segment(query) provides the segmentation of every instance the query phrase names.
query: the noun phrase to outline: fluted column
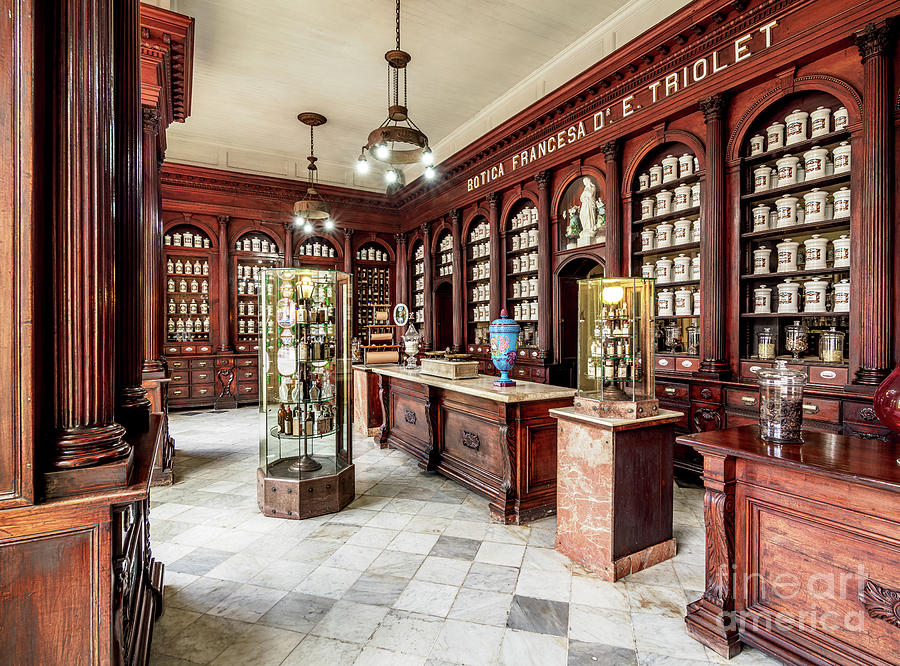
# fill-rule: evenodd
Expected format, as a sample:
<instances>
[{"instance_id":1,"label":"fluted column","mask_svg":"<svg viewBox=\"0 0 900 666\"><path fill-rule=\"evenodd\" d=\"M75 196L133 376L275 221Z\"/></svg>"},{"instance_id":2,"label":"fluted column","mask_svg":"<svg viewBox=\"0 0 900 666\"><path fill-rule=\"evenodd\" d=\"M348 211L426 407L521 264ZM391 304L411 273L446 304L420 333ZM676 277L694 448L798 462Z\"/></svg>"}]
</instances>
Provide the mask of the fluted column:
<instances>
[{"instance_id":1,"label":"fluted column","mask_svg":"<svg viewBox=\"0 0 900 666\"><path fill-rule=\"evenodd\" d=\"M143 224L144 284L145 294L142 315L143 372L149 374L166 372L163 353L164 299L164 281L161 270L162 254L162 221L158 205L159 199L159 180L157 162L157 138L160 128L160 112L154 107L144 106L142 110L142 182L143 196L141 200Z\"/></svg>"},{"instance_id":2,"label":"fluted column","mask_svg":"<svg viewBox=\"0 0 900 666\"><path fill-rule=\"evenodd\" d=\"M489 205L490 268L490 317L491 321L500 317L502 291L501 284L502 277L501 266L503 259L501 253L499 209L501 201L501 193L496 192L488 194L487 198Z\"/></svg>"},{"instance_id":3,"label":"fluted column","mask_svg":"<svg viewBox=\"0 0 900 666\"><path fill-rule=\"evenodd\" d=\"M344 272L353 274L353 263L352 236L355 230L347 228L343 230L344 236L343 242L344 254ZM359 304L354 304L356 308Z\"/></svg>"},{"instance_id":4,"label":"fluted column","mask_svg":"<svg viewBox=\"0 0 900 666\"><path fill-rule=\"evenodd\" d=\"M461 353L464 348L465 310L465 266L462 251L460 213L459 209L452 209L449 213L451 224L453 240L453 248L452 252L453 260L452 290L453 298L453 324L452 349L454 353Z\"/></svg>"},{"instance_id":5,"label":"fluted column","mask_svg":"<svg viewBox=\"0 0 900 666\"><path fill-rule=\"evenodd\" d=\"M623 268L623 231L620 217L621 203L619 194L621 190L620 177L620 168L621 140L615 139L601 145L605 160L605 189L604 193L606 216L606 259L605 274L609 276L624 276L628 271Z\"/></svg>"},{"instance_id":6,"label":"fluted column","mask_svg":"<svg viewBox=\"0 0 900 666\"><path fill-rule=\"evenodd\" d=\"M404 232L394 234L396 246L395 249L396 254L395 263L396 282L395 287L396 299L396 303L406 303L411 313L412 308L409 302L408 275L407 246L408 233ZM395 331L398 344L405 330L398 327Z\"/></svg>"},{"instance_id":7,"label":"fluted column","mask_svg":"<svg viewBox=\"0 0 900 666\"><path fill-rule=\"evenodd\" d=\"M424 263L424 316L425 320L423 324L421 333L424 339L424 350L428 351L432 350L433 342L433 268L432 245L432 231L430 222L426 222L421 225L423 233Z\"/></svg>"},{"instance_id":8,"label":"fluted column","mask_svg":"<svg viewBox=\"0 0 900 666\"><path fill-rule=\"evenodd\" d=\"M552 246L550 236L550 194L549 190L551 174L547 169L538 173L535 177L538 187L538 238L539 242L538 255L538 300L539 316L537 338L538 336L538 357L545 360L550 355L551 339L552 305L551 283L552 263Z\"/></svg>"},{"instance_id":9,"label":"fluted column","mask_svg":"<svg viewBox=\"0 0 900 666\"><path fill-rule=\"evenodd\" d=\"M863 68L863 136L861 181L862 193L853 192L858 228L852 230L852 280L854 293L851 299L859 358L854 380L857 384L878 385L891 371L892 291L891 277L893 268L892 210L894 193L891 93L893 89L891 67L893 40L890 23L884 21L877 24L869 24L855 36Z\"/></svg>"},{"instance_id":10,"label":"fluted column","mask_svg":"<svg viewBox=\"0 0 900 666\"><path fill-rule=\"evenodd\" d=\"M284 237L284 245L285 247L283 263L284 267L293 267L293 223L283 223Z\"/></svg>"},{"instance_id":11,"label":"fluted column","mask_svg":"<svg viewBox=\"0 0 900 666\"><path fill-rule=\"evenodd\" d=\"M52 268L53 286L49 311L52 317L52 355L47 380L52 385L53 403L49 465L62 470L111 462L128 456L131 446L123 440L125 428L114 420L115 287L114 264L115 251L113 139L114 115L113 3L109 0L71 0L56 7L45 35L52 53L52 95L46 143L52 151L51 168L44 176L52 189L52 218L49 222L52 250L47 258Z\"/></svg>"},{"instance_id":12,"label":"fluted column","mask_svg":"<svg viewBox=\"0 0 900 666\"><path fill-rule=\"evenodd\" d=\"M229 325L231 313L228 295L229 278L228 265L228 225L231 219L229 215L219 215L217 218L219 231L218 236L218 264L219 282L218 289L220 304L225 304L219 308L219 319L218 323L219 333L219 343L216 351L225 353L232 350Z\"/></svg>"},{"instance_id":13,"label":"fluted column","mask_svg":"<svg viewBox=\"0 0 900 666\"><path fill-rule=\"evenodd\" d=\"M702 99L700 105L703 112L706 126L706 175L702 193L702 224L700 248L701 264L700 288L702 297L701 306L701 317L700 372L721 375L728 374L729 368L725 355L725 264L722 260L725 254L724 120L727 102L722 94Z\"/></svg>"}]
</instances>

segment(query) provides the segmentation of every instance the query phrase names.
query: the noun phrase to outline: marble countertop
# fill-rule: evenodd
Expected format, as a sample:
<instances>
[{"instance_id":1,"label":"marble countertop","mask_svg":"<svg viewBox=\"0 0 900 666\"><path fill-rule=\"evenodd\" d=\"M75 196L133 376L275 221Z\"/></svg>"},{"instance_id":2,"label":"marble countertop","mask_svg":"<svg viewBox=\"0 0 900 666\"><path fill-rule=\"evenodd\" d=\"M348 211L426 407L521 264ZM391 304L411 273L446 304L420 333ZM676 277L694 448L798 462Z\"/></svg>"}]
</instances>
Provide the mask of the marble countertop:
<instances>
[{"instance_id":1,"label":"marble countertop","mask_svg":"<svg viewBox=\"0 0 900 666\"><path fill-rule=\"evenodd\" d=\"M494 376L480 375L476 378L452 380L404 370L396 366L376 367L370 368L377 374L423 384L504 403L515 403L575 397L576 390L574 389L518 380L515 386L507 387L493 387Z\"/></svg>"},{"instance_id":2,"label":"marble countertop","mask_svg":"<svg viewBox=\"0 0 900 666\"><path fill-rule=\"evenodd\" d=\"M675 421L682 417L683 413L671 410L659 409L657 415L635 419L603 418L577 411L573 406L564 408L550 409L549 413L553 416L576 420L614 430L624 430L663 424L669 422Z\"/></svg>"}]
</instances>

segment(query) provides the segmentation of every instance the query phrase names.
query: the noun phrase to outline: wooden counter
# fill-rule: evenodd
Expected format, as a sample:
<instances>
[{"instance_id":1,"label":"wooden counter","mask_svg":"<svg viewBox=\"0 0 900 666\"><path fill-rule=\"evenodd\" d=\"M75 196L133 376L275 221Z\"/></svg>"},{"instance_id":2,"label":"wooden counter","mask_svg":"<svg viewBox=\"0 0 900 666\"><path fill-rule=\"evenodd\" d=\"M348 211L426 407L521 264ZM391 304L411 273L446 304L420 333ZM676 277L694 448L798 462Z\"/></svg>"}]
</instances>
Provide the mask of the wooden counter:
<instances>
[{"instance_id":1,"label":"wooden counter","mask_svg":"<svg viewBox=\"0 0 900 666\"><path fill-rule=\"evenodd\" d=\"M802 446L771 447L758 438L758 425L737 428L678 437L679 442L696 448L704 457L706 548L706 588L702 598L688 606L687 628L690 635L729 659L740 651L743 642L789 663L898 664L900 644L900 446L875 440L806 431Z\"/></svg>"},{"instance_id":2,"label":"wooden counter","mask_svg":"<svg viewBox=\"0 0 900 666\"><path fill-rule=\"evenodd\" d=\"M571 406L576 390L528 382L519 382L513 387L493 387L494 378L481 375L474 379L448 380L394 368L377 367L372 370L378 375L384 421L376 443L403 450L418 460L422 469L436 471L487 497L493 518L506 523L525 522L554 513L556 506L556 467L557 422L549 413L550 409Z\"/></svg>"},{"instance_id":3,"label":"wooden counter","mask_svg":"<svg viewBox=\"0 0 900 666\"><path fill-rule=\"evenodd\" d=\"M353 432L368 436L373 436L379 433L383 418L379 397L378 378L374 373L372 366L367 366L355 363L352 367L353 377ZM395 363L389 367L396 367Z\"/></svg>"}]
</instances>

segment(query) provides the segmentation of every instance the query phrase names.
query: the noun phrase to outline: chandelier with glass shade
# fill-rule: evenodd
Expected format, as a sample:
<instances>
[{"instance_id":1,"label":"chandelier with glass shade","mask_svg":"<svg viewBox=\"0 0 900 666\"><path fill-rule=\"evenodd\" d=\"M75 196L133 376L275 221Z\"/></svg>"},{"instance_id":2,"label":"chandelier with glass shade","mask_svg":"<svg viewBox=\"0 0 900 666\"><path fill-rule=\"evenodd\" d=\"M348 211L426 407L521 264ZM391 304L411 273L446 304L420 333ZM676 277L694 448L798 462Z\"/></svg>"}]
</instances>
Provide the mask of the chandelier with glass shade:
<instances>
[{"instance_id":1,"label":"chandelier with glass shade","mask_svg":"<svg viewBox=\"0 0 900 666\"><path fill-rule=\"evenodd\" d=\"M435 174L433 155L428 143L428 138L409 117L407 105L407 66L411 59L410 53L401 50L400 39L400 0L396 0L396 48L387 52L384 57L387 62L387 83L388 115L381 125L369 133L366 144L362 148L357 164L357 170L361 173L366 173L369 168L368 157L390 166L384 175L389 185L397 183L402 179L398 166L420 163L425 166L424 176L431 180ZM400 101L400 91L402 77L402 105Z\"/></svg>"},{"instance_id":2,"label":"chandelier with glass shade","mask_svg":"<svg viewBox=\"0 0 900 666\"><path fill-rule=\"evenodd\" d=\"M323 125L327 120L325 116L312 112L303 112L298 115L298 120L309 127L310 135L310 150L308 170L308 186L303 198L295 203L293 209L296 224L302 226L304 233L311 233L315 222L321 221L325 230L330 231L335 227L330 214L330 206L318 192L316 188L318 181L318 169L316 165L317 159L314 154L314 128Z\"/></svg>"}]
</instances>

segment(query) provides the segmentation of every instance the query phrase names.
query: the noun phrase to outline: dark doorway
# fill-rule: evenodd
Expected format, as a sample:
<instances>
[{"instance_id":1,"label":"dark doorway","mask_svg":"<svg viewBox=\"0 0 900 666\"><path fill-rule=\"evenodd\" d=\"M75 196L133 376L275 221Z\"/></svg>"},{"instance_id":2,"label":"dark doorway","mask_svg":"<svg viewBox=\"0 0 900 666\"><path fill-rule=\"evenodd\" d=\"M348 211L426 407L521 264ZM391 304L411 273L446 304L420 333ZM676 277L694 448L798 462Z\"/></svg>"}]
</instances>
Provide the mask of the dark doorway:
<instances>
[{"instance_id":1,"label":"dark doorway","mask_svg":"<svg viewBox=\"0 0 900 666\"><path fill-rule=\"evenodd\" d=\"M443 350L453 345L453 309L452 286L448 280L437 286L434 293L434 311L433 315L434 327L434 350ZM426 313L427 319L430 313Z\"/></svg>"},{"instance_id":2,"label":"dark doorway","mask_svg":"<svg viewBox=\"0 0 900 666\"><path fill-rule=\"evenodd\" d=\"M555 373L554 384L576 388L577 382L576 374L577 368L579 312L578 307L578 288L577 281L585 278L600 265L597 261L587 258L579 258L571 261L561 268L558 274L558 307L559 315L557 337L559 342L560 364L559 372ZM601 270L594 273L601 274Z\"/></svg>"}]
</instances>

